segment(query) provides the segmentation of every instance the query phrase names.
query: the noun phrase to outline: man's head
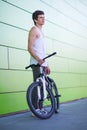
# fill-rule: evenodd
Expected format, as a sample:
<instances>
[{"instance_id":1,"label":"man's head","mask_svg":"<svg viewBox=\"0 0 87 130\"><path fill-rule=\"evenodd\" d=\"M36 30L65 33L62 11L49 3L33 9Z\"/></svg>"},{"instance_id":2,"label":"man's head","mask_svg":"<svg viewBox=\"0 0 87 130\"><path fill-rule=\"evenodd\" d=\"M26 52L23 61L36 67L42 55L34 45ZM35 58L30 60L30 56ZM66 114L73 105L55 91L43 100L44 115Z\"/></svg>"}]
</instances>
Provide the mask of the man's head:
<instances>
[{"instance_id":1,"label":"man's head","mask_svg":"<svg viewBox=\"0 0 87 130\"><path fill-rule=\"evenodd\" d=\"M36 10L32 15L32 19L33 19L35 26L39 18L40 20L41 18L44 19L44 12L40 10Z\"/></svg>"}]
</instances>

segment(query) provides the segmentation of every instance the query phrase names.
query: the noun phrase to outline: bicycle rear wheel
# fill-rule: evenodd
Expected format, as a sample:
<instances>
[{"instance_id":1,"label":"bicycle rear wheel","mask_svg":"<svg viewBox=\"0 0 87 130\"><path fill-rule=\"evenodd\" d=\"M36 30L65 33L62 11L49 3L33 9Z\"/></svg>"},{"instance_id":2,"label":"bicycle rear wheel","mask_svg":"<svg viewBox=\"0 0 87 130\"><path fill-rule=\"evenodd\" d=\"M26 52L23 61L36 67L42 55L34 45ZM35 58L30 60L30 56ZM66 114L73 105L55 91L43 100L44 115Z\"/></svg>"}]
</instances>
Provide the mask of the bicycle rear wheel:
<instances>
[{"instance_id":1,"label":"bicycle rear wheel","mask_svg":"<svg viewBox=\"0 0 87 130\"><path fill-rule=\"evenodd\" d=\"M58 90L56 85L54 81L52 81L54 80L49 77L47 77L51 85L51 90L54 96L55 100L55 113L59 113L59 99L60 95L58 94Z\"/></svg>"},{"instance_id":2,"label":"bicycle rear wheel","mask_svg":"<svg viewBox=\"0 0 87 130\"><path fill-rule=\"evenodd\" d=\"M42 83L40 82L36 82L32 83L28 88L27 93L26 97L27 95L27 102L29 106L31 111L32 111L33 114L34 112L34 116L35 114L38 118L43 119L45 119L50 118L53 114L55 110L55 100L53 95L49 88L46 86L46 95L47 95L45 99L43 99L43 89L42 91L43 86L42 88ZM35 88L36 90L39 86L41 93L41 99L38 98L38 94L36 92L37 97L37 101L38 109L36 109L32 101L32 94Z\"/></svg>"},{"instance_id":3,"label":"bicycle rear wheel","mask_svg":"<svg viewBox=\"0 0 87 130\"><path fill-rule=\"evenodd\" d=\"M54 81L52 83L52 91L55 98L55 113L59 113L59 96L61 95L58 94L58 90Z\"/></svg>"}]
</instances>

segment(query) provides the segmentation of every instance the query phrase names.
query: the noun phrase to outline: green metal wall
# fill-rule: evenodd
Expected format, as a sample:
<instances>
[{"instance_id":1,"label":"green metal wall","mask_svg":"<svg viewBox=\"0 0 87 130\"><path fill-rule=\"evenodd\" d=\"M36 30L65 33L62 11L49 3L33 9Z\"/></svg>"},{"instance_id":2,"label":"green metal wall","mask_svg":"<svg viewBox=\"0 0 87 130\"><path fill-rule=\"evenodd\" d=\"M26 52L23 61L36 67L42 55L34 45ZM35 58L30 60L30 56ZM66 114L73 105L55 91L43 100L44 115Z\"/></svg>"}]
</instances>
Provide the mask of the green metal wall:
<instances>
[{"instance_id":1,"label":"green metal wall","mask_svg":"<svg viewBox=\"0 0 87 130\"><path fill-rule=\"evenodd\" d=\"M26 93L28 85L32 82L32 73L30 69L27 71L24 69L27 64L28 66L30 56L27 51L27 47L28 31L33 24L31 17L32 12L38 9L44 10L45 14L46 20L43 30L45 35L46 46L47 50L47 55L55 51L57 52L57 55L53 57L48 60L51 70L51 76L56 82L59 89L59 93L63 96L60 99L61 102L69 101L81 98L87 97L87 1L80 0L32 0L34 1L24 0L20 1L16 0L0 0L0 115L29 109L26 102Z\"/></svg>"}]
</instances>

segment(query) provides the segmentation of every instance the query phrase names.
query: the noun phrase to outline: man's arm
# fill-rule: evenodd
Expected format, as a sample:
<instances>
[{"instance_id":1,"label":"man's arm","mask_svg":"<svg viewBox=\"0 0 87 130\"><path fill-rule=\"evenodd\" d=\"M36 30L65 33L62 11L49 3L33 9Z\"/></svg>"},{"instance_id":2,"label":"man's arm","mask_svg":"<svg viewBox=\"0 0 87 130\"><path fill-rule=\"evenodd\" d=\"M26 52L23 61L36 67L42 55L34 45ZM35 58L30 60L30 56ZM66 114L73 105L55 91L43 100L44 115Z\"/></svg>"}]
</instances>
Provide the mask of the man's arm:
<instances>
[{"instance_id":1,"label":"man's arm","mask_svg":"<svg viewBox=\"0 0 87 130\"><path fill-rule=\"evenodd\" d=\"M29 52L32 56L33 57L37 60L39 64L41 64L45 62L37 56L33 48L36 38L37 40L38 34L37 36L37 31L34 27L30 30L28 38L28 50Z\"/></svg>"}]
</instances>

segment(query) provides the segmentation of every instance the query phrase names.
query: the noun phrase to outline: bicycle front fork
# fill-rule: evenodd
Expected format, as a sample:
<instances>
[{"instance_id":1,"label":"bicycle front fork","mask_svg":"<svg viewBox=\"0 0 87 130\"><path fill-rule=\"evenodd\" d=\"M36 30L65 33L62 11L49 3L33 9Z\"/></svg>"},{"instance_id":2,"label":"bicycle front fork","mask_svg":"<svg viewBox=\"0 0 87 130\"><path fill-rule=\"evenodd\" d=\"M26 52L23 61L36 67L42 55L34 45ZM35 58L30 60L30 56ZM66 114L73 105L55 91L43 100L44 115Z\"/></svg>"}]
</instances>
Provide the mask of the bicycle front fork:
<instances>
[{"instance_id":1,"label":"bicycle front fork","mask_svg":"<svg viewBox=\"0 0 87 130\"><path fill-rule=\"evenodd\" d=\"M39 100L44 99L42 100L46 99L47 95L46 94L46 87L45 80L44 76L37 79L38 82L41 81L42 85L37 87L37 91L38 97ZM41 96L41 92L42 94L43 92L43 97ZM41 86L42 88L42 92L41 91Z\"/></svg>"}]
</instances>

